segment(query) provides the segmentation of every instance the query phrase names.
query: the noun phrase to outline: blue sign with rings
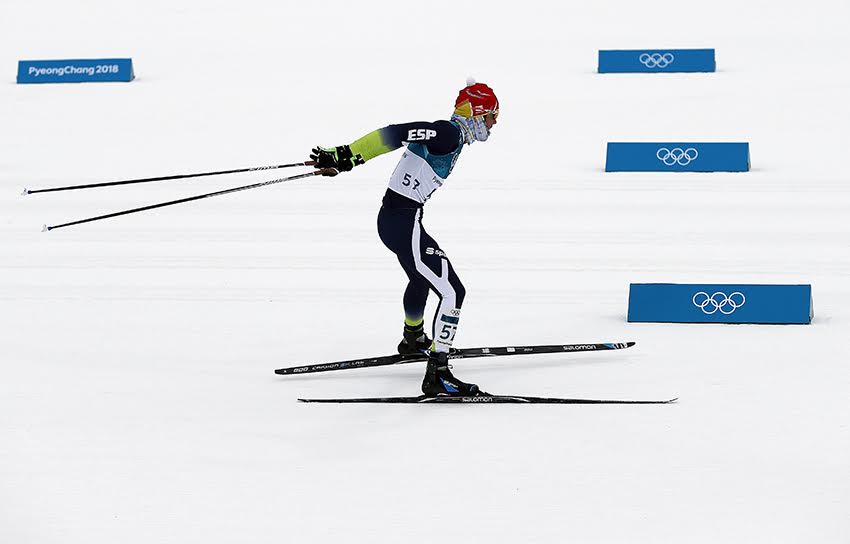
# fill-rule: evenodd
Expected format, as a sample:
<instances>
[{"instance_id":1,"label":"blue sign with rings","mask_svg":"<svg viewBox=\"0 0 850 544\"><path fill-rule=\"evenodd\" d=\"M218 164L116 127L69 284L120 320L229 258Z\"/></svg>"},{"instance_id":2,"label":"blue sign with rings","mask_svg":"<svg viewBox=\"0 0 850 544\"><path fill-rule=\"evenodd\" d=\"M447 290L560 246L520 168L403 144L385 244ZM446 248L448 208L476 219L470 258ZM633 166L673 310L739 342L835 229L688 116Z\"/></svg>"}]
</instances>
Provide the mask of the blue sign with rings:
<instances>
[{"instance_id":1,"label":"blue sign with rings","mask_svg":"<svg viewBox=\"0 0 850 544\"><path fill-rule=\"evenodd\" d=\"M19 61L18 68L17 83L21 84L44 83L113 82L128 82L134 79L132 60L127 58L119 59L91 59Z\"/></svg>"},{"instance_id":2,"label":"blue sign with rings","mask_svg":"<svg viewBox=\"0 0 850 544\"><path fill-rule=\"evenodd\" d=\"M605 168L606 172L664 172L668 171L707 172L744 172L750 169L749 143L739 143L655 142L609 142L607 148L606 164Z\"/></svg>"},{"instance_id":3,"label":"blue sign with rings","mask_svg":"<svg viewBox=\"0 0 850 544\"><path fill-rule=\"evenodd\" d=\"M598 73L626 73L689 72L716 72L715 49L642 49L640 50L599 50Z\"/></svg>"},{"instance_id":4,"label":"blue sign with rings","mask_svg":"<svg viewBox=\"0 0 850 544\"><path fill-rule=\"evenodd\" d=\"M809 324L813 317L811 285L696 284L630 284L628 322L711 323L794 324Z\"/></svg>"}]
</instances>

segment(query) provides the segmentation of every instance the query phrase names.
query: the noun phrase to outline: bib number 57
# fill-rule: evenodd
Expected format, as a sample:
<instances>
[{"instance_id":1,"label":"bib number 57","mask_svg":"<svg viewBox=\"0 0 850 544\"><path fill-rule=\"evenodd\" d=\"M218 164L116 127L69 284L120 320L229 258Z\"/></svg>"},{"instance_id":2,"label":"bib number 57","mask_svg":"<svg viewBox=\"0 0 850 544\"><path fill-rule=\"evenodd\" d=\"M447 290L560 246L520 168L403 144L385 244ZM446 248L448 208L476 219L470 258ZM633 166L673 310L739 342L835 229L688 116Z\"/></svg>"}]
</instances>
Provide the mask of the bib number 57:
<instances>
[{"instance_id":1,"label":"bib number 57","mask_svg":"<svg viewBox=\"0 0 850 544\"><path fill-rule=\"evenodd\" d=\"M442 330L440 331L439 338L447 342L452 342L458 326L451 324L445 324L445 322L442 326Z\"/></svg>"},{"instance_id":2,"label":"bib number 57","mask_svg":"<svg viewBox=\"0 0 850 544\"><path fill-rule=\"evenodd\" d=\"M414 191L419 187L420 183L418 179L412 177L410 173L405 173L403 177L402 185L406 187L410 186L412 182Z\"/></svg>"}]
</instances>

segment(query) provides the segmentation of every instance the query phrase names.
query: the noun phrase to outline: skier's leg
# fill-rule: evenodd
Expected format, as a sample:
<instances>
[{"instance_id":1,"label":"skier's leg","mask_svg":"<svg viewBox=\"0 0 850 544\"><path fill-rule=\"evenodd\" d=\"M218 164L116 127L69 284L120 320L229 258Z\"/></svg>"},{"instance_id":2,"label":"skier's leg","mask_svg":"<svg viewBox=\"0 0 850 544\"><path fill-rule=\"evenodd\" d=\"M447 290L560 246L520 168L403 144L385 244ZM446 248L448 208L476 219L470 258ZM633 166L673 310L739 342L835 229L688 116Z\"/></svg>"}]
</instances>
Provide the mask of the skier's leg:
<instances>
[{"instance_id":1,"label":"skier's leg","mask_svg":"<svg viewBox=\"0 0 850 544\"><path fill-rule=\"evenodd\" d=\"M427 395L456 395L465 396L476 395L480 393L477 385L463 382L451 374L448 362L449 352L457 330L461 308L466 292L448 258L433 238L428 235L421 226L421 211L412 231L411 248L416 269L430 285L440 298L433 325L434 340L422 384L422 392Z\"/></svg>"},{"instance_id":2,"label":"skier's leg","mask_svg":"<svg viewBox=\"0 0 850 544\"><path fill-rule=\"evenodd\" d=\"M423 326L426 303L430 286L416 269L411 248L410 241L417 214L415 209L395 209L382 207L378 217L378 231L383 244L396 255L409 280L403 296L403 305L405 316L403 338L398 347L399 353L416 353L431 348L431 340L425 335Z\"/></svg>"},{"instance_id":3,"label":"skier's leg","mask_svg":"<svg viewBox=\"0 0 850 544\"><path fill-rule=\"evenodd\" d=\"M415 269L437 294L440 299L433 323L434 345L433 350L439 352L449 352L459 323L460 311L466 292L465 288L458 277L446 254L442 251L436 241L421 226L421 213L418 213L411 239L411 251Z\"/></svg>"}]
</instances>

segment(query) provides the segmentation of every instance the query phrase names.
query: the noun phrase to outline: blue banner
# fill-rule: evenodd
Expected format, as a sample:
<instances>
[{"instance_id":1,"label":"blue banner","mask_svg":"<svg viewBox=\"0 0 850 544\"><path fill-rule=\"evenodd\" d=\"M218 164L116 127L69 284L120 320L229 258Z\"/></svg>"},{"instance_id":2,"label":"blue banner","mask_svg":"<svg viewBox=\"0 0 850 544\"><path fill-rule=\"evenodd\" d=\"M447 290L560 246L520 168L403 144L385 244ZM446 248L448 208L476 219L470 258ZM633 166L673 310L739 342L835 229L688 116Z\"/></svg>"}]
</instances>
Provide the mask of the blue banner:
<instances>
[{"instance_id":1,"label":"blue banner","mask_svg":"<svg viewBox=\"0 0 850 544\"><path fill-rule=\"evenodd\" d=\"M811 285L692 284L630 284L628 322L713 323L790 324L809 324L813 316Z\"/></svg>"},{"instance_id":2,"label":"blue banner","mask_svg":"<svg viewBox=\"0 0 850 544\"><path fill-rule=\"evenodd\" d=\"M715 49L647 49L645 50L599 50L598 73L673 72L712 72L716 70Z\"/></svg>"},{"instance_id":3,"label":"blue banner","mask_svg":"<svg viewBox=\"0 0 850 544\"><path fill-rule=\"evenodd\" d=\"M655 142L608 142L605 172L660 172L671 171L694 172L744 172L750 170L749 143Z\"/></svg>"},{"instance_id":4,"label":"blue banner","mask_svg":"<svg viewBox=\"0 0 850 544\"><path fill-rule=\"evenodd\" d=\"M134 79L134 73L131 59L76 59L74 60L60 60L20 61L18 67L17 83L21 84L40 83L68 83L91 82L128 82Z\"/></svg>"}]
</instances>

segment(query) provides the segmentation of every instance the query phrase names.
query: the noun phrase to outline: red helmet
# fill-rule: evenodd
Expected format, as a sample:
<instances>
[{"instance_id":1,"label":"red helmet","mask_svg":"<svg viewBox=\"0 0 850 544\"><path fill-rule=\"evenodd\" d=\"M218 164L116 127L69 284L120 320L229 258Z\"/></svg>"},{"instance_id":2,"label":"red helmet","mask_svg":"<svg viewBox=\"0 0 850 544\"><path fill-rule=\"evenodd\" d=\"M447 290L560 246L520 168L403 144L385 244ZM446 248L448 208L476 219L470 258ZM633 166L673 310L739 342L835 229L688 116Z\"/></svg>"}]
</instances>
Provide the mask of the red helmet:
<instances>
[{"instance_id":1,"label":"red helmet","mask_svg":"<svg viewBox=\"0 0 850 544\"><path fill-rule=\"evenodd\" d=\"M476 83L475 80L470 78L467 82L467 86L459 92L455 105L455 113L464 117L476 117L491 113L497 115L499 108L499 102L493 90L485 84L481 83Z\"/></svg>"}]
</instances>

